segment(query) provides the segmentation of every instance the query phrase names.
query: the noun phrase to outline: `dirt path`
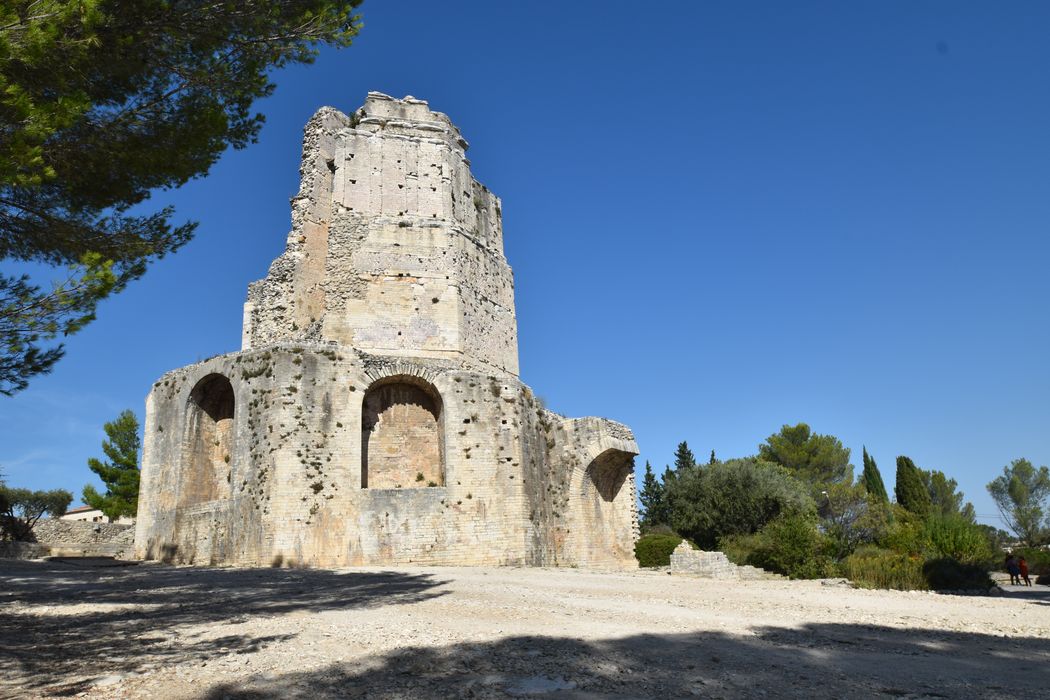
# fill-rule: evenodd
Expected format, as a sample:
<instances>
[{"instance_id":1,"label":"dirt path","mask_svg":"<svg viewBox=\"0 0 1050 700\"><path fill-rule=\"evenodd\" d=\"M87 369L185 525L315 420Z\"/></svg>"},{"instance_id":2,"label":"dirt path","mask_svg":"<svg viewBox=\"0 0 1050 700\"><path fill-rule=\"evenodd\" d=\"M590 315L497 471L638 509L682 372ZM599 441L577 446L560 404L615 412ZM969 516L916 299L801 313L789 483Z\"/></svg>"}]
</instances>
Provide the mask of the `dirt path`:
<instances>
[{"instance_id":1,"label":"dirt path","mask_svg":"<svg viewBox=\"0 0 1050 700\"><path fill-rule=\"evenodd\" d=\"M76 695L92 698L306 698L329 697L406 698L790 697L837 698L851 696L993 698L1045 694L1050 677L1050 588L998 598L854 590L823 586L815 582L760 581L732 584L647 572L606 574L573 570L413 568L330 571L171 568L157 565L96 569L49 563L0 561L0 695L19 698Z\"/></svg>"}]
</instances>

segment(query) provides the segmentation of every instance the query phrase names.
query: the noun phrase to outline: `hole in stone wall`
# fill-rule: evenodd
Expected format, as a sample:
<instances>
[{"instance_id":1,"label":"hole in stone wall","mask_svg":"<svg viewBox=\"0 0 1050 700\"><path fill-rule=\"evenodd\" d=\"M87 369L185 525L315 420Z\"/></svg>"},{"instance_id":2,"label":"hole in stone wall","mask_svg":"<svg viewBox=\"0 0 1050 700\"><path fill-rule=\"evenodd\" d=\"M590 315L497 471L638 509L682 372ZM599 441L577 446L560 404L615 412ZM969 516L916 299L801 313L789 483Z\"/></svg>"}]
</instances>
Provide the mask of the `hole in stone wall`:
<instances>
[{"instance_id":1,"label":"hole in stone wall","mask_svg":"<svg viewBox=\"0 0 1050 700\"><path fill-rule=\"evenodd\" d=\"M229 483L233 450L233 422L235 407L234 391L227 377L217 374L211 374L200 380L191 392L186 414L186 433L183 454L185 458L178 490L178 507L185 507L222 498L229 497Z\"/></svg>"},{"instance_id":2,"label":"hole in stone wall","mask_svg":"<svg viewBox=\"0 0 1050 700\"><path fill-rule=\"evenodd\" d=\"M431 485L443 486L445 482L442 402L437 392L431 385L415 377L394 377L377 383L364 394L362 416L362 449L361 488L425 488Z\"/></svg>"}]
</instances>

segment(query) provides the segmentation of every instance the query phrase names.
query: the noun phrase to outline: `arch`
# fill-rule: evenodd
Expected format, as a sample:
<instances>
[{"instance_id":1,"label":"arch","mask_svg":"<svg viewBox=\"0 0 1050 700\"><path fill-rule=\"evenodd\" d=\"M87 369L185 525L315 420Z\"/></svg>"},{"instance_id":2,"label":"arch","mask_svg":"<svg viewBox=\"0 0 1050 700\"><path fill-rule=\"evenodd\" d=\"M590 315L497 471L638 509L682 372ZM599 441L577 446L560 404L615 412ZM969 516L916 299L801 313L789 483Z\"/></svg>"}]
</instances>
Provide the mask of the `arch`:
<instances>
[{"instance_id":1,"label":"arch","mask_svg":"<svg viewBox=\"0 0 1050 700\"><path fill-rule=\"evenodd\" d=\"M430 383L414 375L396 375L375 381L364 394L362 407L361 488L411 488L445 486L444 419L441 396Z\"/></svg>"},{"instance_id":2,"label":"arch","mask_svg":"<svg viewBox=\"0 0 1050 700\"><path fill-rule=\"evenodd\" d=\"M583 484L583 493L585 497L591 492L595 492L602 501L610 503L615 500L628 476L634 469L634 454L616 449L607 449L592 460L586 469Z\"/></svg>"},{"instance_id":3,"label":"arch","mask_svg":"<svg viewBox=\"0 0 1050 700\"><path fill-rule=\"evenodd\" d=\"M179 488L178 507L187 507L229 496L233 447L233 429L235 406L235 395L229 379L221 374L209 374L197 382L190 394L186 411L186 429L182 454L184 459Z\"/></svg>"},{"instance_id":4,"label":"arch","mask_svg":"<svg viewBox=\"0 0 1050 700\"><path fill-rule=\"evenodd\" d=\"M635 526L633 475L635 453L620 449L609 448L599 452L585 467L575 469L573 474L572 533L571 545L567 548L577 564L589 566L632 566L634 561L633 544L636 537Z\"/></svg>"}]
</instances>

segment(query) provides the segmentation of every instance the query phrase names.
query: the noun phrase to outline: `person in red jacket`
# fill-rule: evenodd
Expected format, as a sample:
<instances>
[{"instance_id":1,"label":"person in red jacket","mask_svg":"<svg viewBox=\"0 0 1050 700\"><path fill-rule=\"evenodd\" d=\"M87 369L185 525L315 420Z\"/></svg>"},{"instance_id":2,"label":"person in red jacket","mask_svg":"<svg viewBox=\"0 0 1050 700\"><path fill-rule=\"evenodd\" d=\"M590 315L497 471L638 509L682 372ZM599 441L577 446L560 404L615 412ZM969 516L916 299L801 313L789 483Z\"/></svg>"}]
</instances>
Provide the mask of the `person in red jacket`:
<instances>
[{"instance_id":1,"label":"person in red jacket","mask_svg":"<svg viewBox=\"0 0 1050 700\"><path fill-rule=\"evenodd\" d=\"M1024 557L1021 557L1018 563L1019 567L1020 577L1024 582L1026 586L1032 586L1029 576L1028 566L1026 561Z\"/></svg>"}]
</instances>

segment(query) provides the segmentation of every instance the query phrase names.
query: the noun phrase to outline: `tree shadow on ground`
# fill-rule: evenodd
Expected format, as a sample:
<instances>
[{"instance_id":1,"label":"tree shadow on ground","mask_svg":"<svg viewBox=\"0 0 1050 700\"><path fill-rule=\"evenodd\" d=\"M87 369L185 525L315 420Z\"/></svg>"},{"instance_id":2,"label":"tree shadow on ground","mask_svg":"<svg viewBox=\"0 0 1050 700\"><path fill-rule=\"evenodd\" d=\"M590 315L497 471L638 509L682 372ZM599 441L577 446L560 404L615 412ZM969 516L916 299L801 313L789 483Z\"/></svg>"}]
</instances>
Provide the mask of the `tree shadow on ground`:
<instances>
[{"instance_id":1,"label":"tree shadow on ground","mask_svg":"<svg viewBox=\"0 0 1050 700\"><path fill-rule=\"evenodd\" d=\"M262 700L283 698L366 697L370 699L403 698L500 698L536 695L553 698L807 697L1012 698L1044 693L1049 681L1050 640L1039 638L1005 638L991 635L846 624L814 624L791 628L766 627L736 635L718 632L688 634L642 635L596 641L538 636L514 637L487 643L403 649L380 659L363 659L358 666L347 662L265 679L225 683L204 691L207 700Z\"/></svg>"},{"instance_id":2,"label":"tree shadow on ground","mask_svg":"<svg viewBox=\"0 0 1050 700\"><path fill-rule=\"evenodd\" d=\"M0 561L0 643L0 691L17 683L21 692L46 690L52 694L76 694L99 676L206 658L216 654L250 653L289 635L256 636L235 633L206 638L184 639L179 627L207 623L235 626L254 617L414 603L443 595L437 588L446 583L429 574L281 569L180 568L158 565L111 568L83 568L56 562ZM80 604L92 604L91 609L77 609Z\"/></svg>"}]
</instances>

